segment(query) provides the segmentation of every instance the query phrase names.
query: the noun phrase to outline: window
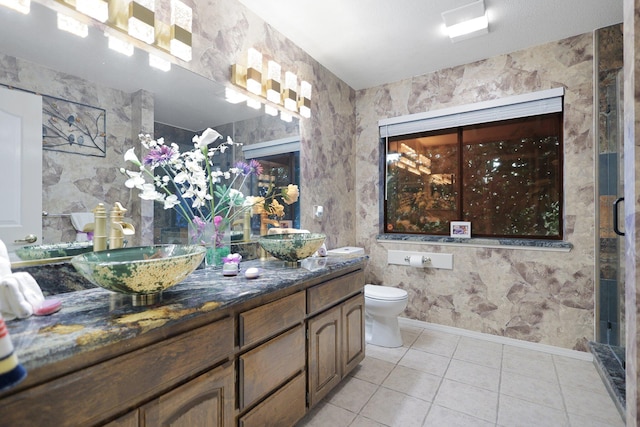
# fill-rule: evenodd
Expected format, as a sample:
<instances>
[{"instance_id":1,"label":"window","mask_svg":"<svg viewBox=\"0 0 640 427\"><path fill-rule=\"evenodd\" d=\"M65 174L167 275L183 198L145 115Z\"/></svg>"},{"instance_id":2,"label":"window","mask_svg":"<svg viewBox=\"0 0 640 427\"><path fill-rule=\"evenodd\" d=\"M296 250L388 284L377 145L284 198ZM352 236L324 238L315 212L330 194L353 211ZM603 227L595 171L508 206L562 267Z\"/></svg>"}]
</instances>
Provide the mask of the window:
<instances>
[{"instance_id":1,"label":"window","mask_svg":"<svg viewBox=\"0 0 640 427\"><path fill-rule=\"evenodd\" d=\"M456 119L465 125L402 134L401 130L381 129L381 134L387 133L383 141L386 148L386 182L384 206L384 232L441 235L449 235L451 221L471 221L472 236L517 238L562 239L563 224L562 217L562 116L561 99L551 110L545 107L542 114L526 115L505 113L501 118L483 123L469 116ZM471 114L486 116L486 109L470 109ZM416 130L416 121L411 121L410 127Z\"/></svg>"}]
</instances>

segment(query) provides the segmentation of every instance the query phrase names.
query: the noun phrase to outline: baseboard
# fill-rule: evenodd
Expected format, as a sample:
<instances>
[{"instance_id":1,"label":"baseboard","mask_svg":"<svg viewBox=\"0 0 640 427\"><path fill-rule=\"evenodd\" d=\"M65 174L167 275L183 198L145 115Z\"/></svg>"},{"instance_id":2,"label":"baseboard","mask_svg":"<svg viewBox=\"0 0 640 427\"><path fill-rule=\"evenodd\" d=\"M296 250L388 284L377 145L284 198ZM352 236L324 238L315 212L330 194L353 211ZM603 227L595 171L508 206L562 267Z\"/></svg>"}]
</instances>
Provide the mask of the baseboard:
<instances>
[{"instance_id":1,"label":"baseboard","mask_svg":"<svg viewBox=\"0 0 640 427\"><path fill-rule=\"evenodd\" d=\"M472 331L460 328L430 323L413 319L399 317L399 324L404 325L411 326L454 334L467 337L518 347L550 354L568 357L581 360L593 362L593 357L592 353L579 351L548 345L536 343L484 333Z\"/></svg>"}]
</instances>

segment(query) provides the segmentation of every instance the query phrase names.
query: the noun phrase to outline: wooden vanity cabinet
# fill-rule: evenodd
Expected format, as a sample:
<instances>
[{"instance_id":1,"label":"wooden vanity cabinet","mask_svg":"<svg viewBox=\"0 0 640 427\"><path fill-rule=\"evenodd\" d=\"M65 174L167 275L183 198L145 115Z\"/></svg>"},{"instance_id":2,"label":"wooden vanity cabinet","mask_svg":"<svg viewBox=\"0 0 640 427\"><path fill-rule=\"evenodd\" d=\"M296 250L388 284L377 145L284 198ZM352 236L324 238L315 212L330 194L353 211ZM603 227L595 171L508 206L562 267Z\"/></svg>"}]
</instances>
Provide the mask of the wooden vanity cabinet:
<instances>
[{"instance_id":1,"label":"wooden vanity cabinet","mask_svg":"<svg viewBox=\"0 0 640 427\"><path fill-rule=\"evenodd\" d=\"M351 371L364 359L365 353L364 328L364 275L361 270L308 289L307 294L308 308L311 315L308 322L308 407L313 407Z\"/></svg>"},{"instance_id":2,"label":"wooden vanity cabinet","mask_svg":"<svg viewBox=\"0 0 640 427\"><path fill-rule=\"evenodd\" d=\"M240 413L237 424L242 427L290 426L303 417L306 411L305 389L306 385L306 374L305 291L301 291L239 314L239 341L241 352L238 357L238 406Z\"/></svg>"},{"instance_id":3,"label":"wooden vanity cabinet","mask_svg":"<svg viewBox=\"0 0 640 427\"><path fill-rule=\"evenodd\" d=\"M75 371L55 379L6 397L1 401L0 426L32 425L81 426L103 425L107 421L114 418L119 419L112 425L132 425L140 408L148 402L168 396L175 396L174 391L178 389L185 403L192 395L186 390L193 384L200 388L200 381L192 379L229 359L233 355L234 343L234 318L228 317L209 324ZM225 397L230 392L231 404L226 408L233 409L233 367L227 369L232 386L225 390ZM118 415L128 410L129 414L121 420ZM176 402L176 397L170 400Z\"/></svg>"}]
</instances>

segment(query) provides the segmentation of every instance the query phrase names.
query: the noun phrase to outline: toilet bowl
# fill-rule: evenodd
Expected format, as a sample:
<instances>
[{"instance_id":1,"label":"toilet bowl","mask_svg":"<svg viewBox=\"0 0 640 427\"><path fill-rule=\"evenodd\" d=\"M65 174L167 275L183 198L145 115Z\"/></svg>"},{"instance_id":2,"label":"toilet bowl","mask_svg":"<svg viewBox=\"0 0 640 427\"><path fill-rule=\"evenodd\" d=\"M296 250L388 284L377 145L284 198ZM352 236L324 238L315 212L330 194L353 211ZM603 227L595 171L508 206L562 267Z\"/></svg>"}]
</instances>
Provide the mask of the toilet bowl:
<instances>
[{"instance_id":1,"label":"toilet bowl","mask_svg":"<svg viewBox=\"0 0 640 427\"><path fill-rule=\"evenodd\" d=\"M406 291L398 288L368 284L366 284L364 292L365 302L365 342L372 344L387 347L399 347L403 345L398 322L398 315L406 308L408 300L408 295Z\"/></svg>"}]
</instances>

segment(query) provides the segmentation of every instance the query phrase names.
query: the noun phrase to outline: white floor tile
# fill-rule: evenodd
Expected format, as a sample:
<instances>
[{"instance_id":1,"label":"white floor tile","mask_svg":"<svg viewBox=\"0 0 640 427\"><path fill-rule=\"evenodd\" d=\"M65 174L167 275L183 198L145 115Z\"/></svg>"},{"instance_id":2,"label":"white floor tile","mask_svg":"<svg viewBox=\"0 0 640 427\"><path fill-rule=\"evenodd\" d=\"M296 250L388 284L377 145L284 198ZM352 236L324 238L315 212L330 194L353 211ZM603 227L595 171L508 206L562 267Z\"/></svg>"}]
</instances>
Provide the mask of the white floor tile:
<instances>
[{"instance_id":1,"label":"white floor tile","mask_svg":"<svg viewBox=\"0 0 640 427\"><path fill-rule=\"evenodd\" d=\"M513 427L568 427L569 423L566 412L560 409L555 409L506 395L501 395L499 400L498 421L498 426Z\"/></svg>"},{"instance_id":2,"label":"white floor tile","mask_svg":"<svg viewBox=\"0 0 640 427\"><path fill-rule=\"evenodd\" d=\"M395 364L402 358L409 348L405 346L391 348L378 346L370 344L366 344L366 350L365 350L367 357L371 357L389 362Z\"/></svg>"},{"instance_id":3,"label":"white floor tile","mask_svg":"<svg viewBox=\"0 0 640 427\"><path fill-rule=\"evenodd\" d=\"M462 337L459 342L453 357L455 359L482 365L493 368L500 369L502 362L502 344L495 343L472 338Z\"/></svg>"},{"instance_id":4,"label":"white floor tile","mask_svg":"<svg viewBox=\"0 0 640 427\"><path fill-rule=\"evenodd\" d=\"M522 349L510 346L504 346L502 365L503 371L515 372L521 375L536 379L541 379L550 382L557 382L557 377L553 360L550 354L541 353L541 352Z\"/></svg>"},{"instance_id":5,"label":"white floor tile","mask_svg":"<svg viewBox=\"0 0 640 427\"><path fill-rule=\"evenodd\" d=\"M353 377L347 378L340 384L327 396L326 400L330 403L337 406L355 413L359 412L378 389L378 385Z\"/></svg>"},{"instance_id":6,"label":"white floor tile","mask_svg":"<svg viewBox=\"0 0 640 427\"><path fill-rule=\"evenodd\" d=\"M399 365L411 368L438 376L444 376L450 360L450 358L413 349L409 349L398 363Z\"/></svg>"},{"instance_id":7,"label":"white floor tile","mask_svg":"<svg viewBox=\"0 0 640 427\"><path fill-rule=\"evenodd\" d=\"M606 388L593 362L573 359L554 355L553 357L559 381L561 386L565 386L577 387L599 393L606 393Z\"/></svg>"},{"instance_id":8,"label":"white floor tile","mask_svg":"<svg viewBox=\"0 0 640 427\"><path fill-rule=\"evenodd\" d=\"M494 423L483 420L451 409L436 405L433 405L425 421L424 426L427 427L435 426L458 427L493 427Z\"/></svg>"},{"instance_id":9,"label":"white floor tile","mask_svg":"<svg viewBox=\"0 0 640 427\"><path fill-rule=\"evenodd\" d=\"M591 418L599 422L607 422L614 426L619 422L621 418L618 411L609 395L605 393L598 393L580 388L564 386L562 392L568 413Z\"/></svg>"},{"instance_id":10,"label":"white floor tile","mask_svg":"<svg viewBox=\"0 0 640 427\"><path fill-rule=\"evenodd\" d=\"M355 368L351 375L356 378L373 383L378 385L382 383L395 366L395 364L393 363L366 356L357 368Z\"/></svg>"},{"instance_id":11,"label":"white floor tile","mask_svg":"<svg viewBox=\"0 0 640 427\"><path fill-rule=\"evenodd\" d=\"M508 371L503 371L501 379L500 393L506 395L524 400L544 406L557 409L564 410L562 395L559 384L518 374Z\"/></svg>"},{"instance_id":12,"label":"white floor tile","mask_svg":"<svg viewBox=\"0 0 640 427\"><path fill-rule=\"evenodd\" d=\"M326 402L320 402L317 406L310 411L301 421L296 424L296 427L324 427L328 426L335 427L346 427L350 425L355 418L356 414Z\"/></svg>"},{"instance_id":13,"label":"white floor tile","mask_svg":"<svg viewBox=\"0 0 640 427\"><path fill-rule=\"evenodd\" d=\"M411 346L411 348L443 356L450 357L453 355L459 340L458 336L453 335L437 331L429 330L424 330Z\"/></svg>"},{"instance_id":14,"label":"white floor tile","mask_svg":"<svg viewBox=\"0 0 640 427\"><path fill-rule=\"evenodd\" d=\"M496 422L498 394L487 390L450 380L444 379L439 389L435 399L434 404L467 414L490 422Z\"/></svg>"},{"instance_id":15,"label":"white floor tile","mask_svg":"<svg viewBox=\"0 0 640 427\"><path fill-rule=\"evenodd\" d=\"M497 392L499 391L500 378L500 370L464 361L453 359L450 363L446 373L445 378L482 388L492 391Z\"/></svg>"},{"instance_id":16,"label":"white floor tile","mask_svg":"<svg viewBox=\"0 0 640 427\"><path fill-rule=\"evenodd\" d=\"M427 401L432 401L443 378L437 376L402 366L396 366L381 386Z\"/></svg>"},{"instance_id":17,"label":"white floor tile","mask_svg":"<svg viewBox=\"0 0 640 427\"><path fill-rule=\"evenodd\" d=\"M431 404L430 403L381 386L360 413L362 416L391 427L421 427Z\"/></svg>"}]
</instances>

